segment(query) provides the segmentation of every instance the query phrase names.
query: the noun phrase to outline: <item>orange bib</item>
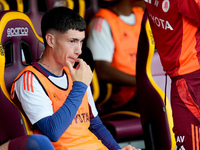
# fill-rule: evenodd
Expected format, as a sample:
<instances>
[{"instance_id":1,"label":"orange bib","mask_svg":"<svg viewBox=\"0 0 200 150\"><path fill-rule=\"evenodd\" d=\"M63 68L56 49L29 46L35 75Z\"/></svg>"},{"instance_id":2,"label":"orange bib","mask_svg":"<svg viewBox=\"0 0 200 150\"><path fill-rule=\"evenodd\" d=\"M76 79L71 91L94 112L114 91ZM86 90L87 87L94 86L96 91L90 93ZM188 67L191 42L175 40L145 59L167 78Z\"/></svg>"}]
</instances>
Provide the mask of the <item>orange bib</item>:
<instances>
[{"instance_id":1,"label":"orange bib","mask_svg":"<svg viewBox=\"0 0 200 150\"><path fill-rule=\"evenodd\" d=\"M141 28L141 24L144 12L141 8L135 7L132 10L136 18L136 24L132 25L127 24L120 19L118 15L107 9L100 9L100 10L96 15L96 17L100 17L104 18L108 22L110 26L115 47L113 58L111 65L115 68L127 74L134 75L135 77L136 73L136 57L137 51L140 32ZM122 106L131 100L134 96L136 92L136 87L118 86L113 86L113 90L111 100L112 98L113 104L113 108L119 107Z\"/></svg>"},{"instance_id":2,"label":"orange bib","mask_svg":"<svg viewBox=\"0 0 200 150\"><path fill-rule=\"evenodd\" d=\"M78 110L71 124L63 134L57 142L52 142L56 150L86 150L90 149L97 150L107 150L107 149L97 137L88 129L90 125L90 117L89 106L88 102L87 93L86 93ZM72 88L73 82L69 72L68 68L64 69L68 77L68 89L64 90L56 86L45 76L39 71L33 67L32 66L28 66L21 72L15 80L16 81L23 73L27 71L31 71L37 78L46 91L49 97L52 102L53 110L55 112L62 106ZM36 134L40 134L39 130L34 130L35 135ZM11 95L13 91L13 87L11 93Z\"/></svg>"}]
</instances>

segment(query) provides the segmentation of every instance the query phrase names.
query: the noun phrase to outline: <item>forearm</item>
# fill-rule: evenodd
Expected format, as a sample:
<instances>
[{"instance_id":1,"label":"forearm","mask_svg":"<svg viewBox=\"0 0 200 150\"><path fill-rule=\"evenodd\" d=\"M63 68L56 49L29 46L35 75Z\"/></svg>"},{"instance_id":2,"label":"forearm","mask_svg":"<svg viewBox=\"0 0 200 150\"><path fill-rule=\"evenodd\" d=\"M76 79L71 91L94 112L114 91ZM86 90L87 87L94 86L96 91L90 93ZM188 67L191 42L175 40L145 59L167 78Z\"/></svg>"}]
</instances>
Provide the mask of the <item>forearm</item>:
<instances>
[{"instance_id":1,"label":"forearm","mask_svg":"<svg viewBox=\"0 0 200 150\"><path fill-rule=\"evenodd\" d=\"M46 135L51 141L57 141L60 137L70 125L80 105L81 105L83 96L84 96L88 86L81 82L76 82L78 81L74 82L73 87L68 96L66 100L62 106L51 116L46 117L40 120L36 123L37 127L38 127L42 134Z\"/></svg>"},{"instance_id":2,"label":"forearm","mask_svg":"<svg viewBox=\"0 0 200 150\"><path fill-rule=\"evenodd\" d=\"M110 150L116 150L121 149L119 145L117 143L113 137L110 133L102 123L99 117L99 116L94 117L96 118L91 119L90 124L90 128L89 128L91 131L92 132L97 136L99 140L101 140L104 145Z\"/></svg>"},{"instance_id":3,"label":"forearm","mask_svg":"<svg viewBox=\"0 0 200 150\"><path fill-rule=\"evenodd\" d=\"M130 75L120 71L117 69L112 67L109 62L103 61L95 61L95 68L99 79L109 82L113 84L117 84L127 86L136 86L136 76Z\"/></svg>"}]
</instances>

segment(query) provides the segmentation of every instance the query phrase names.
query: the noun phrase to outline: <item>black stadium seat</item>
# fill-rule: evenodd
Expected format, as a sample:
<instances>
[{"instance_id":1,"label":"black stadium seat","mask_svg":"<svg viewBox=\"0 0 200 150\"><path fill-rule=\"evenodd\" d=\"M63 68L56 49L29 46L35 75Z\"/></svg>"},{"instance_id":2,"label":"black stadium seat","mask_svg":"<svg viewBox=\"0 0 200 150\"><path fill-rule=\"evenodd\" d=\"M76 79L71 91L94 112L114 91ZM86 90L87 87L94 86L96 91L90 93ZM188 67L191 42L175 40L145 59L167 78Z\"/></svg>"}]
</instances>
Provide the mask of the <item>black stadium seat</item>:
<instances>
[{"instance_id":1,"label":"black stadium seat","mask_svg":"<svg viewBox=\"0 0 200 150\"><path fill-rule=\"evenodd\" d=\"M170 90L171 82L170 78L166 76L162 68L160 60L157 51L156 53L155 45L153 37L149 23L147 17L147 13L145 13L142 25L141 33L138 47L136 69L136 73L137 71L136 77L138 92L138 98L139 98L141 113L140 111L144 138L145 142L145 146L147 150L175 150L175 138L174 134L172 130L173 126L173 122L170 101L170 94L169 96ZM167 83L167 87L166 86L165 82ZM165 90L166 87L168 90Z\"/></svg>"}]
</instances>

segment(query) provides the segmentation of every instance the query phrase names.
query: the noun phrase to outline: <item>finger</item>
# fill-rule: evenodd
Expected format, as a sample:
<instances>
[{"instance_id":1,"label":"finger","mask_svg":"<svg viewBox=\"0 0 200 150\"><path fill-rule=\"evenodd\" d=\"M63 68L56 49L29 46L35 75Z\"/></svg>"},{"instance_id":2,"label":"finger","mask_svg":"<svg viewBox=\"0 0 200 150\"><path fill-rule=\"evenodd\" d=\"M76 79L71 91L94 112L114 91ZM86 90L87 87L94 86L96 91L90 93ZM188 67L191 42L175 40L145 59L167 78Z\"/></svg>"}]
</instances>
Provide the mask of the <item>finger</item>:
<instances>
[{"instance_id":1,"label":"finger","mask_svg":"<svg viewBox=\"0 0 200 150\"><path fill-rule=\"evenodd\" d=\"M68 61L67 62L67 67L69 68L70 72L73 71L73 67L71 63Z\"/></svg>"},{"instance_id":2,"label":"finger","mask_svg":"<svg viewBox=\"0 0 200 150\"><path fill-rule=\"evenodd\" d=\"M82 59L77 59L77 63L78 62L80 63L76 66L79 67L75 69L78 69L80 66L82 68L89 67L89 65L87 65L87 63Z\"/></svg>"},{"instance_id":3,"label":"finger","mask_svg":"<svg viewBox=\"0 0 200 150\"><path fill-rule=\"evenodd\" d=\"M132 148L136 148L131 146L132 145L127 145L125 148L129 150L131 150Z\"/></svg>"},{"instance_id":4,"label":"finger","mask_svg":"<svg viewBox=\"0 0 200 150\"><path fill-rule=\"evenodd\" d=\"M78 70L80 68L80 64L79 64L76 66L76 70Z\"/></svg>"},{"instance_id":5,"label":"finger","mask_svg":"<svg viewBox=\"0 0 200 150\"><path fill-rule=\"evenodd\" d=\"M74 61L81 63L79 62L84 60L80 58L79 58L78 58Z\"/></svg>"},{"instance_id":6,"label":"finger","mask_svg":"<svg viewBox=\"0 0 200 150\"><path fill-rule=\"evenodd\" d=\"M80 68L80 64L82 64L81 60L82 62L82 59L78 58L77 57L76 62L78 62L78 66L77 64L76 69L79 69Z\"/></svg>"},{"instance_id":7,"label":"finger","mask_svg":"<svg viewBox=\"0 0 200 150\"><path fill-rule=\"evenodd\" d=\"M83 59L78 58L76 61L77 63L78 61L81 66L84 62Z\"/></svg>"}]
</instances>

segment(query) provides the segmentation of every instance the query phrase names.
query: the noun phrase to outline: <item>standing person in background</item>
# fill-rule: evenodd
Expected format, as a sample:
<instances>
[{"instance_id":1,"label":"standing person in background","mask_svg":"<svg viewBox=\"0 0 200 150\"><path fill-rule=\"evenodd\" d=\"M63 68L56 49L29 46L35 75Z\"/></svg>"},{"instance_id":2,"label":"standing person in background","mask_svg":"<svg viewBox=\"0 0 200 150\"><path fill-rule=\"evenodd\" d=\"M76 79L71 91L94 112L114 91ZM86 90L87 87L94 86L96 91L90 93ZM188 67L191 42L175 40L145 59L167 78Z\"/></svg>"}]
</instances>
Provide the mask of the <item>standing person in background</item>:
<instances>
[{"instance_id":1,"label":"standing person in background","mask_svg":"<svg viewBox=\"0 0 200 150\"><path fill-rule=\"evenodd\" d=\"M21 105L33 128L35 134L42 134L47 136L52 142L56 150L60 149L77 150L79 149L84 150L116 150L121 149L110 133L102 123L98 115L91 92L89 85L90 85L93 75L91 69L83 60L77 57L82 53L82 44L85 38L85 32L86 24L83 18L79 14L72 10L65 7L57 7L45 13L41 22L41 27L45 48L43 55L40 59L24 69L16 78L12 86L11 97L14 101L18 100ZM135 150L137 149L129 145L122 149L125 150ZM73 67L76 61L79 63L75 69Z\"/></svg>"},{"instance_id":2,"label":"standing person in background","mask_svg":"<svg viewBox=\"0 0 200 150\"><path fill-rule=\"evenodd\" d=\"M100 9L91 21L89 25L88 34L87 45L90 49L93 55L94 60L95 64L95 68L100 84L100 88L104 83L104 87L107 83L111 83L113 87L111 96L106 105L107 110L131 110L135 111L137 107L136 103L137 103L135 95L136 95L136 56L139 37L140 33L141 25L143 14L143 9L140 7L133 7L137 0L113 0L110 5L106 8Z\"/></svg>"},{"instance_id":3,"label":"standing person in background","mask_svg":"<svg viewBox=\"0 0 200 150\"><path fill-rule=\"evenodd\" d=\"M173 115L174 125L173 130L175 134L177 149L180 150L194 150L199 149L200 145L199 137L200 135L200 91L200 29L200 1L196 0L144 0L146 5L150 23L152 30L156 46L161 59L164 70L170 76L172 80L171 89L171 102Z\"/></svg>"}]
</instances>

